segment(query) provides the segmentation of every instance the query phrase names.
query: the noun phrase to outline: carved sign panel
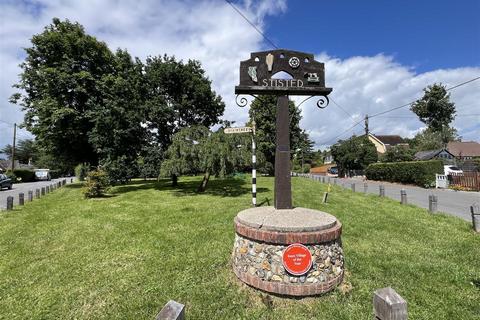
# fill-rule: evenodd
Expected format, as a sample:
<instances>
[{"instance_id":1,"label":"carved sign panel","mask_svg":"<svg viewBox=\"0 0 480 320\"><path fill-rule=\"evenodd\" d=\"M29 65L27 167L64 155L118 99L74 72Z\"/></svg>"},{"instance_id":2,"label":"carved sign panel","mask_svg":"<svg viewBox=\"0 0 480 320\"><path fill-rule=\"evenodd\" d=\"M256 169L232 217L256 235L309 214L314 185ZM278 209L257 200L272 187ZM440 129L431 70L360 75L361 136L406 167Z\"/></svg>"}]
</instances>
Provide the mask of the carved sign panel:
<instances>
[{"instance_id":1,"label":"carved sign panel","mask_svg":"<svg viewBox=\"0 0 480 320\"><path fill-rule=\"evenodd\" d=\"M240 94L270 94L293 95L316 95L327 96L333 89L325 87L324 64L314 60L313 54L281 49L277 50L251 53L251 58L240 63L240 85L235 87L235 93ZM288 79L278 77L279 72L280 73L289 75Z\"/></svg>"}]
</instances>

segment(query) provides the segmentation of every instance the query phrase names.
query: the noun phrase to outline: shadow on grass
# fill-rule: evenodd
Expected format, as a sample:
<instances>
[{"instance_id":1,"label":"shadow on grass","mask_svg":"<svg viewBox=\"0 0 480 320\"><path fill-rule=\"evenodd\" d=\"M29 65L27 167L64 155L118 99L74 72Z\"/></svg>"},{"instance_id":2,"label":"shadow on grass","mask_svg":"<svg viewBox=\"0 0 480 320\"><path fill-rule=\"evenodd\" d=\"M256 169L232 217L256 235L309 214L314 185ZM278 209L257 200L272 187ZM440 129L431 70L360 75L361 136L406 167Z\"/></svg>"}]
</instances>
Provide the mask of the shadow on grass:
<instances>
[{"instance_id":1,"label":"shadow on grass","mask_svg":"<svg viewBox=\"0 0 480 320\"><path fill-rule=\"evenodd\" d=\"M203 192L196 192L201 180L185 181L179 180L177 186L173 187L170 179L163 179L159 181L148 180L143 182L139 180L130 182L124 185L117 185L109 193L113 195L136 191L153 189L161 191L173 191L175 196L180 196L210 195L224 197L237 197L251 192L251 189L249 185L245 186L245 180L237 179L213 179L208 182L207 189ZM269 188L257 188L257 193L269 191Z\"/></svg>"},{"instance_id":2,"label":"shadow on grass","mask_svg":"<svg viewBox=\"0 0 480 320\"><path fill-rule=\"evenodd\" d=\"M62 188L73 189L79 189L83 187L83 183L74 183L72 184L68 184L64 186L62 186Z\"/></svg>"}]
</instances>

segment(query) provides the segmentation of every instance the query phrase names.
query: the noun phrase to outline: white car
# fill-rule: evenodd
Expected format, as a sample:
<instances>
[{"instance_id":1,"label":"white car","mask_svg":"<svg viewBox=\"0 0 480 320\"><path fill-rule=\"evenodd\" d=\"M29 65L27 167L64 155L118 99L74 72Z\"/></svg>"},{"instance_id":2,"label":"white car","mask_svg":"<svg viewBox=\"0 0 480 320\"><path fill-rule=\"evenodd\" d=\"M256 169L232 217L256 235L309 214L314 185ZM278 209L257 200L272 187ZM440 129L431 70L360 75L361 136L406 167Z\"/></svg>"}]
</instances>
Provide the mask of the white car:
<instances>
[{"instance_id":1,"label":"white car","mask_svg":"<svg viewBox=\"0 0 480 320\"><path fill-rule=\"evenodd\" d=\"M453 165L445 165L444 168L444 174L446 175L459 174L463 174L463 171L457 167Z\"/></svg>"}]
</instances>

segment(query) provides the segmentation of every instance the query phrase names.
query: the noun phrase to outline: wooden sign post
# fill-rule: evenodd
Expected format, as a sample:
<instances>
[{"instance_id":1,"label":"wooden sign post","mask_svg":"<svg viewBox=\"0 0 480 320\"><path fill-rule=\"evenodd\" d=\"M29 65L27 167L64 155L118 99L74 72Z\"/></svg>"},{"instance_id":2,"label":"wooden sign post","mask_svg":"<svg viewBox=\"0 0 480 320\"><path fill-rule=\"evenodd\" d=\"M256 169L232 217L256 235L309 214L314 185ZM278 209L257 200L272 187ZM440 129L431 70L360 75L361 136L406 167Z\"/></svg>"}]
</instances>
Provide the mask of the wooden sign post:
<instances>
[{"instance_id":1,"label":"wooden sign post","mask_svg":"<svg viewBox=\"0 0 480 320\"><path fill-rule=\"evenodd\" d=\"M317 107L324 108L329 104L328 95L333 89L325 87L324 64L314 60L314 55L302 52L278 49L278 50L251 53L250 59L240 62L240 84L234 88L237 95L237 105L242 107L246 106L248 100L244 97L239 99L239 96L245 94L254 96L258 94L277 95L276 126L275 178L274 203L275 209L292 209L290 166L290 159L289 100L288 95L294 95L309 96L306 100L316 96L321 97L317 102ZM292 79L278 79L274 76L280 72L288 74Z\"/></svg>"}]
</instances>

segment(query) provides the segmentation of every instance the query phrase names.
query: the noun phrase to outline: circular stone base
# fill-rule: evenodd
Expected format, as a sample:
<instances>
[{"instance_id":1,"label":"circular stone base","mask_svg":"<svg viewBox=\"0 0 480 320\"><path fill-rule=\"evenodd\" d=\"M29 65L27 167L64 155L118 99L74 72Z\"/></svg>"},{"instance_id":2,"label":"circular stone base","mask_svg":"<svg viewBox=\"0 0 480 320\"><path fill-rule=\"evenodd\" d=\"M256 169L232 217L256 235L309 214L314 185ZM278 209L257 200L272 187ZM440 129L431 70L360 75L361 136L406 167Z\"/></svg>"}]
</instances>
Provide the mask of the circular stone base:
<instances>
[{"instance_id":1,"label":"circular stone base","mask_svg":"<svg viewBox=\"0 0 480 320\"><path fill-rule=\"evenodd\" d=\"M342 281L344 270L344 259L340 236L341 232L341 224L335 217L327 213L310 209L300 208L277 210L272 207L257 207L241 211L235 219L235 226L236 234L233 252L233 269L238 278L249 285L268 292L284 295L297 296L305 296L321 294L331 290ZM283 251L292 243L300 243L306 246L312 255L312 266L308 272L301 276L296 276L288 273L283 266L282 259Z\"/></svg>"}]
</instances>

